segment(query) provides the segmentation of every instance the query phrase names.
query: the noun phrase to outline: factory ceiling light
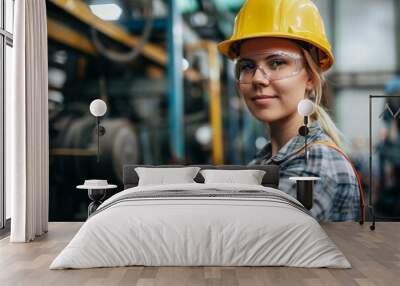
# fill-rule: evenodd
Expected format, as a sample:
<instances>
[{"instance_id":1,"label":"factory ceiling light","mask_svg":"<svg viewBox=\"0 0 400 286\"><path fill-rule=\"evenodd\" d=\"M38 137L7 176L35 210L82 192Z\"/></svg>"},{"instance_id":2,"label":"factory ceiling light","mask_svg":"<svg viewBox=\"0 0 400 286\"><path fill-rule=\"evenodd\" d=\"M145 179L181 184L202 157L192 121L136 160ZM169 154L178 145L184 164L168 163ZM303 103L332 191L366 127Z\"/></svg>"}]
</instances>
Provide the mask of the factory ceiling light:
<instances>
[{"instance_id":1,"label":"factory ceiling light","mask_svg":"<svg viewBox=\"0 0 400 286\"><path fill-rule=\"evenodd\" d=\"M201 11L198 11L191 16L190 21L192 25L192 26L197 27L202 27L207 26L209 22L209 18L207 14Z\"/></svg>"},{"instance_id":2,"label":"factory ceiling light","mask_svg":"<svg viewBox=\"0 0 400 286\"><path fill-rule=\"evenodd\" d=\"M187 59L183 58L182 61L182 67L183 71L186 71L188 69L190 65Z\"/></svg>"},{"instance_id":3,"label":"factory ceiling light","mask_svg":"<svg viewBox=\"0 0 400 286\"><path fill-rule=\"evenodd\" d=\"M94 4L89 6L93 14L104 20L109 21L118 20L122 14L122 10L118 5L114 3L109 3L111 4Z\"/></svg>"}]
</instances>

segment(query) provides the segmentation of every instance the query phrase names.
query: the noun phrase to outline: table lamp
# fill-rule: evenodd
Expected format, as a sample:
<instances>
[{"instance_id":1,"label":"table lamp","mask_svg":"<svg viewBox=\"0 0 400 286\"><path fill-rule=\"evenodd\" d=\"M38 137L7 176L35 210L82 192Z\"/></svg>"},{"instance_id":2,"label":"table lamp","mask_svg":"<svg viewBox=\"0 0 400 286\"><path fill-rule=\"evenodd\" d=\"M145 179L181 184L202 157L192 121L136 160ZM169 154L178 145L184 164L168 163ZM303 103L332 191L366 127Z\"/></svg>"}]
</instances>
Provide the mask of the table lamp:
<instances>
[{"instance_id":1,"label":"table lamp","mask_svg":"<svg viewBox=\"0 0 400 286\"><path fill-rule=\"evenodd\" d=\"M296 195L298 200L309 210L313 207L313 186L314 182L321 179L318 177L312 177L300 176L298 177L291 177L288 179L296 181L297 191ZM307 151L307 136L309 132L308 126L308 118L314 111L314 103L308 99L304 99L299 102L298 107L298 112L304 119L304 125L300 127L298 131L300 135L305 138L305 143L304 147L305 151L305 164L307 165L308 154Z\"/></svg>"},{"instance_id":2,"label":"table lamp","mask_svg":"<svg viewBox=\"0 0 400 286\"><path fill-rule=\"evenodd\" d=\"M105 114L107 110L107 106L105 102L100 99L96 99L91 102L90 107L90 111L92 115L96 117L96 121L97 121L96 125L97 143L97 163L101 162L100 161L100 144L99 137L104 135L106 131L104 127L100 125L100 117L101 117Z\"/></svg>"}]
</instances>

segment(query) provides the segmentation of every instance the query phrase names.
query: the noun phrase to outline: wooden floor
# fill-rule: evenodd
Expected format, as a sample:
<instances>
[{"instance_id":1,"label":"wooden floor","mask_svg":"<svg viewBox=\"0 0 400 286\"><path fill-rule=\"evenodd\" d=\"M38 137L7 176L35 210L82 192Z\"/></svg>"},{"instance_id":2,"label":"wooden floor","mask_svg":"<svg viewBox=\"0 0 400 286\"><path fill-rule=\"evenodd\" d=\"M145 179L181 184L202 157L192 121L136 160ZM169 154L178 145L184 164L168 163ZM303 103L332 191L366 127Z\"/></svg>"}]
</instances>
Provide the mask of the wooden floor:
<instances>
[{"instance_id":1,"label":"wooden floor","mask_svg":"<svg viewBox=\"0 0 400 286\"><path fill-rule=\"evenodd\" d=\"M378 285L386 286L400 285L400 223L393 222L377 223L377 229L373 232L369 230L369 224L361 226L356 223L327 223L323 227L344 253L352 264L353 268L348 270L332 269L314 269L279 267L131 267L76 270L48 270L49 265L54 258L59 253L80 227L81 223L50 223L49 233L31 243L11 244L7 238L0 241L0 286L35 285L66 285L70 286L81 285L130 285L143 286L164 285L168 286L191 285L224 285L228 286L243 285L249 286L276 285Z\"/></svg>"}]
</instances>

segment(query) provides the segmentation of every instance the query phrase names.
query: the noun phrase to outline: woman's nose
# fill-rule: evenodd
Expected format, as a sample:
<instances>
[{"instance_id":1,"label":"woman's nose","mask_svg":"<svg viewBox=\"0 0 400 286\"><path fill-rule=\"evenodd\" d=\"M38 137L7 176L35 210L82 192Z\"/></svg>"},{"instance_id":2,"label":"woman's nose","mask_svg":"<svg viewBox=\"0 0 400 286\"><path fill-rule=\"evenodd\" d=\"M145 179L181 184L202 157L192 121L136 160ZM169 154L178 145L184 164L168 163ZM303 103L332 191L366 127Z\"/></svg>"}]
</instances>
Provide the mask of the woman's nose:
<instances>
[{"instance_id":1,"label":"woman's nose","mask_svg":"<svg viewBox=\"0 0 400 286\"><path fill-rule=\"evenodd\" d=\"M252 82L257 85L261 84L264 85L269 85L270 83L270 81L267 74L265 74L265 72L260 68L258 66L254 74Z\"/></svg>"}]
</instances>

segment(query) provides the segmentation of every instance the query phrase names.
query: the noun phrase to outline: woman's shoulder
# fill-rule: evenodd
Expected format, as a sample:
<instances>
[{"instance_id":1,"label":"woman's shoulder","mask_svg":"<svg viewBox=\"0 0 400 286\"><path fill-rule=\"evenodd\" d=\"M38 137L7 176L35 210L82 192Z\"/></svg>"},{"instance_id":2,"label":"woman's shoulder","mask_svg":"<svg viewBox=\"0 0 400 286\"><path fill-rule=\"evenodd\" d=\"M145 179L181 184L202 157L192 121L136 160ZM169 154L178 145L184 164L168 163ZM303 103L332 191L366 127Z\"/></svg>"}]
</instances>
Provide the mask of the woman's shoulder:
<instances>
[{"instance_id":1,"label":"woman's shoulder","mask_svg":"<svg viewBox=\"0 0 400 286\"><path fill-rule=\"evenodd\" d=\"M334 179L338 183L356 183L356 179L352 164L349 158L340 148L336 146L330 138L326 135L322 135L314 141L310 143L308 153L308 164L307 169L316 170L322 175Z\"/></svg>"}]
</instances>

